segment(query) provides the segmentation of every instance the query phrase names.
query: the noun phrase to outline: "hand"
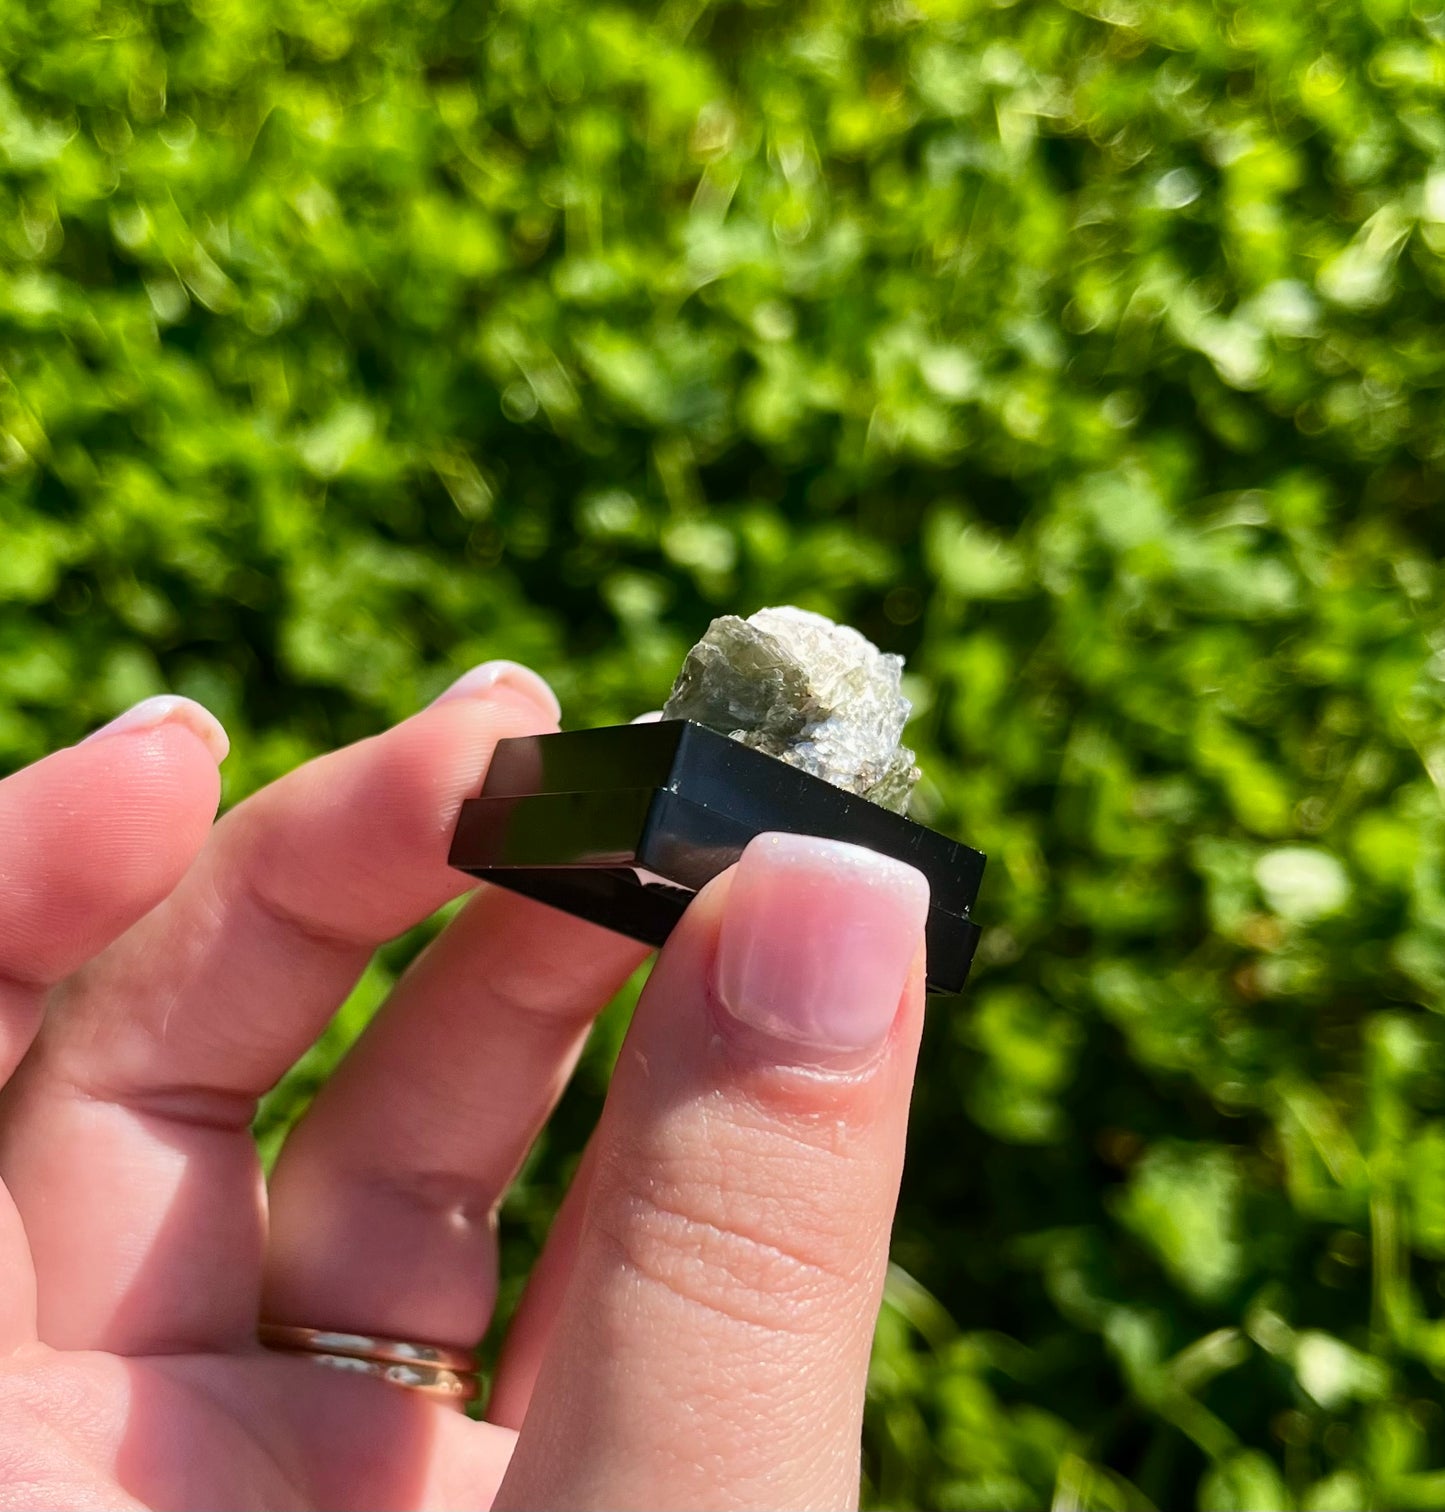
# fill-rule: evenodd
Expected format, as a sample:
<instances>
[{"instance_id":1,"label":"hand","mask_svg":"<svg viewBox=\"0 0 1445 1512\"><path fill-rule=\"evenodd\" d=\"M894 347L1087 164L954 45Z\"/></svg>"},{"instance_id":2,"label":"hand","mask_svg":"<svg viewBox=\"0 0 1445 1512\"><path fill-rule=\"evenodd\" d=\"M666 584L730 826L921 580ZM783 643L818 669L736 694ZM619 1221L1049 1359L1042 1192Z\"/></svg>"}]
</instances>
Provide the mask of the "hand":
<instances>
[{"instance_id":1,"label":"hand","mask_svg":"<svg viewBox=\"0 0 1445 1512\"><path fill-rule=\"evenodd\" d=\"M898 1181L922 1008L924 878L902 864L830 842L766 835L697 898L661 956L636 1014L601 1120L514 1322L483 1423L403 1389L257 1346L258 1318L470 1347L487 1329L496 1291L498 1201L567 1078L594 1014L642 959L642 947L523 899L484 887L410 970L294 1132L266 1190L249 1130L257 1100L311 1043L381 943L424 918L466 883L445 864L450 827L499 738L555 728L555 701L530 672L494 663L397 728L296 770L213 823L225 734L198 705L164 699L0 784L0 1351L0 1507L845 1507L856 1500L863 1387Z\"/></svg>"}]
</instances>

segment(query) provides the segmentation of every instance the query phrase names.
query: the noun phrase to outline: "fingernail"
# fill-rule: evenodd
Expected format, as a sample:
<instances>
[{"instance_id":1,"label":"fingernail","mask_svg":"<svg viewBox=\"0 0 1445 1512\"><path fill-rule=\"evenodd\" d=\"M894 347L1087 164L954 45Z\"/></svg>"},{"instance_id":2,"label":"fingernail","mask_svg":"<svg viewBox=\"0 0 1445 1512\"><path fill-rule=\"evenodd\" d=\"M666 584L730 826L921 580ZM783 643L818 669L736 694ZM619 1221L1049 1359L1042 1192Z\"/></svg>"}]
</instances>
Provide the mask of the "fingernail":
<instances>
[{"instance_id":1,"label":"fingernail","mask_svg":"<svg viewBox=\"0 0 1445 1512\"><path fill-rule=\"evenodd\" d=\"M553 721L561 718L561 707L554 692L542 677L530 669L514 661L498 659L480 664L462 675L433 701L434 705L458 699L479 697L501 684L505 684L530 699Z\"/></svg>"},{"instance_id":2,"label":"fingernail","mask_svg":"<svg viewBox=\"0 0 1445 1512\"><path fill-rule=\"evenodd\" d=\"M727 898L715 966L715 993L723 1008L741 1023L778 1041L793 1060L863 1051L880 1044L889 1031L920 940L929 907L929 883L919 871L897 860L854 845L807 836L771 832L753 839L737 865Z\"/></svg>"},{"instance_id":3,"label":"fingernail","mask_svg":"<svg viewBox=\"0 0 1445 1512\"><path fill-rule=\"evenodd\" d=\"M145 699L83 739L82 744L119 734L135 732L171 723L184 726L200 739L218 765L226 759L230 748L228 735L218 719L202 705L188 698L172 695L160 695Z\"/></svg>"}]
</instances>

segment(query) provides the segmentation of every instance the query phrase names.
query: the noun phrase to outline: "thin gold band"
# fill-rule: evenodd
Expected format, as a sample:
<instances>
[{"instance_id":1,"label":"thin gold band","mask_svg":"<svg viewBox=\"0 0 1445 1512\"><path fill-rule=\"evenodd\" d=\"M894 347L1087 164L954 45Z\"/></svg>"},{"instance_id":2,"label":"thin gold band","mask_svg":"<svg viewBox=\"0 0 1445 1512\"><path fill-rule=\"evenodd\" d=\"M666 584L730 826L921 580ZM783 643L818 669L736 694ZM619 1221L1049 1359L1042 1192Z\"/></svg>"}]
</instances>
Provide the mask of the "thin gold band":
<instances>
[{"instance_id":1,"label":"thin gold band","mask_svg":"<svg viewBox=\"0 0 1445 1512\"><path fill-rule=\"evenodd\" d=\"M307 1355L319 1364L337 1370L369 1376L459 1406L479 1395L480 1386L474 1354L468 1351L412 1341L265 1322L258 1328L258 1339L267 1349Z\"/></svg>"},{"instance_id":2,"label":"thin gold band","mask_svg":"<svg viewBox=\"0 0 1445 1512\"><path fill-rule=\"evenodd\" d=\"M258 1333L261 1342L269 1348L341 1355L375 1361L436 1366L460 1373L474 1373L477 1368L475 1354L471 1351L412 1341L268 1322L261 1324Z\"/></svg>"}]
</instances>

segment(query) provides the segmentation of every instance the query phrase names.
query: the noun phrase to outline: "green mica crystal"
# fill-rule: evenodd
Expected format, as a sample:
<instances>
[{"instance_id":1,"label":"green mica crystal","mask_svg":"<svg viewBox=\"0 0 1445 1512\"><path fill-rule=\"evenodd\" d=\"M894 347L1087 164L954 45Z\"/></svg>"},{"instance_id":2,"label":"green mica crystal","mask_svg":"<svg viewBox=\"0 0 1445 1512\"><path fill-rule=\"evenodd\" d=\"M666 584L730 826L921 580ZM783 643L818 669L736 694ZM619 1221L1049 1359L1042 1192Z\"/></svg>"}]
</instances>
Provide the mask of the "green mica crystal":
<instances>
[{"instance_id":1,"label":"green mica crystal","mask_svg":"<svg viewBox=\"0 0 1445 1512\"><path fill-rule=\"evenodd\" d=\"M694 720L893 811L905 814L910 794L920 775L912 752L899 742L911 708L900 687L903 658L882 652L857 631L811 612L789 606L763 609L746 619L730 615L717 618L687 656L662 717Z\"/></svg>"}]
</instances>

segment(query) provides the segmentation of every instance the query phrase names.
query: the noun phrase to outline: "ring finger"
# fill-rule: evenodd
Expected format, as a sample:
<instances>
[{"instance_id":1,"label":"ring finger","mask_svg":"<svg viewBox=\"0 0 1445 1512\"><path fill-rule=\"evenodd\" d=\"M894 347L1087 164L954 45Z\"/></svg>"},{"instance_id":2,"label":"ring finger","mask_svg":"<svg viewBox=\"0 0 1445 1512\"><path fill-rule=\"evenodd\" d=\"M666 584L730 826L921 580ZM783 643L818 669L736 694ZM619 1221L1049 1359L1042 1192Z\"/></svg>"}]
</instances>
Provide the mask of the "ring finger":
<instances>
[{"instance_id":1,"label":"ring finger","mask_svg":"<svg viewBox=\"0 0 1445 1512\"><path fill-rule=\"evenodd\" d=\"M272 1177L265 1312L278 1321L470 1347L484 1334L496 1296L495 1208L566 1082L594 1016L647 953L644 947L513 894L485 887L414 965L289 1138Z\"/></svg>"}]
</instances>

